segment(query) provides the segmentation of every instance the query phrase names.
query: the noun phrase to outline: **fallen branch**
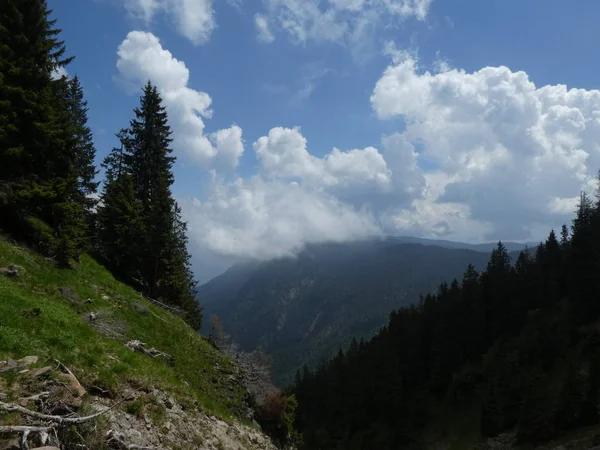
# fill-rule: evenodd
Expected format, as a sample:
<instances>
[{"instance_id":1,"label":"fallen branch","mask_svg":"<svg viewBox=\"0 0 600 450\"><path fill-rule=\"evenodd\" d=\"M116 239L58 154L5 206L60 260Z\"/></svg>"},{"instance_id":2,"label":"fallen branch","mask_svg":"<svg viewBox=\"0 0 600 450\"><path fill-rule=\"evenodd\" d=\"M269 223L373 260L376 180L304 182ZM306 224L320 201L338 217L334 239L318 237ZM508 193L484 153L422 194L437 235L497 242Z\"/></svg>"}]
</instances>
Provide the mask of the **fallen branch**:
<instances>
[{"instance_id":1,"label":"fallen branch","mask_svg":"<svg viewBox=\"0 0 600 450\"><path fill-rule=\"evenodd\" d=\"M153 316L166 323L170 323L170 322L163 318L153 312L149 310L148 310Z\"/></svg>"},{"instance_id":2,"label":"fallen branch","mask_svg":"<svg viewBox=\"0 0 600 450\"><path fill-rule=\"evenodd\" d=\"M181 309L177 307L171 306L157 300L147 297L145 297L148 301L162 308L172 312L178 315L183 316L185 315L185 312Z\"/></svg>"},{"instance_id":3,"label":"fallen branch","mask_svg":"<svg viewBox=\"0 0 600 450\"><path fill-rule=\"evenodd\" d=\"M133 351L137 351L145 354L153 358L160 357L165 357L167 360L172 361L173 357L166 353L160 351L154 348L147 349L145 346L146 344L138 340L133 340L124 344Z\"/></svg>"},{"instance_id":4,"label":"fallen branch","mask_svg":"<svg viewBox=\"0 0 600 450\"><path fill-rule=\"evenodd\" d=\"M60 367L61 367L69 374L78 381L77 378L71 370L65 365L60 361L56 359L54 359Z\"/></svg>"},{"instance_id":5,"label":"fallen branch","mask_svg":"<svg viewBox=\"0 0 600 450\"><path fill-rule=\"evenodd\" d=\"M38 394L27 397L23 397L18 400L21 401L27 401L25 402L33 401L46 398L49 397L50 393L51 392L43 392Z\"/></svg>"},{"instance_id":6,"label":"fallen branch","mask_svg":"<svg viewBox=\"0 0 600 450\"><path fill-rule=\"evenodd\" d=\"M19 433L30 432L39 433L52 431L53 427L26 426L25 426L0 426L0 433Z\"/></svg>"},{"instance_id":7,"label":"fallen branch","mask_svg":"<svg viewBox=\"0 0 600 450\"><path fill-rule=\"evenodd\" d=\"M87 416L79 417L68 417L53 415L49 415L30 410L19 405L12 404L8 403L0 402L0 408L8 412L12 412L15 411L27 416L42 420L54 422L61 425L70 424L78 424L86 422L96 418L110 411L115 408L120 404L130 399L129 396L127 396L110 407L102 411Z\"/></svg>"}]
</instances>

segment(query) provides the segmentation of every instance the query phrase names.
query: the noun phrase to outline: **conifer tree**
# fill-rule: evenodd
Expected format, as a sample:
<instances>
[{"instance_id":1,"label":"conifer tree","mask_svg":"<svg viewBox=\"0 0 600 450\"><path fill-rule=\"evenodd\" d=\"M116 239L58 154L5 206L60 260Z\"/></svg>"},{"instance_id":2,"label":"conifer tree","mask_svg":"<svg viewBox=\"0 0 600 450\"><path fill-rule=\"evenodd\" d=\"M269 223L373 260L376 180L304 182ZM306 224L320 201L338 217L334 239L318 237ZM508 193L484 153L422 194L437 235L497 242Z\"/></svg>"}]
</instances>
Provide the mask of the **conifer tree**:
<instances>
[{"instance_id":1,"label":"conifer tree","mask_svg":"<svg viewBox=\"0 0 600 450\"><path fill-rule=\"evenodd\" d=\"M186 224L182 221L180 208L172 197L171 186L174 180L172 169L175 158L171 156L171 133L166 112L157 88L149 82L144 86L139 108L134 109L135 116L129 127L118 134L122 147L114 150L105 161L107 176L99 216L99 223L103 254L117 269L122 277L136 284L148 296L171 304L184 310L189 324L198 329L203 315L195 297L196 284L191 268L187 247Z\"/></svg>"},{"instance_id":2,"label":"conifer tree","mask_svg":"<svg viewBox=\"0 0 600 450\"><path fill-rule=\"evenodd\" d=\"M96 152L93 141L92 133L88 125L88 112L87 101L85 101L82 87L78 77L74 76L72 79L68 80L65 93L71 128L73 135L73 151L75 155L75 168L77 175L77 195L79 203L83 204L88 214L91 214L98 201L94 198L99 184L95 179L98 172L94 163Z\"/></svg>"},{"instance_id":3,"label":"conifer tree","mask_svg":"<svg viewBox=\"0 0 600 450\"><path fill-rule=\"evenodd\" d=\"M103 192L101 196L101 204L98 210L98 226L99 252L118 275L125 280L132 282L139 277L138 268L140 263L138 254L141 240L144 232L141 217L141 209L135 198L135 189L131 172L131 155L128 148L129 142L126 129L116 135L121 144L112 150L102 163L105 170L105 179Z\"/></svg>"},{"instance_id":4,"label":"conifer tree","mask_svg":"<svg viewBox=\"0 0 600 450\"><path fill-rule=\"evenodd\" d=\"M68 111L62 95L65 91L66 79L53 80L53 74L58 68L66 66L73 59L65 57L66 47L57 37L60 33L52 19L45 0L5 0L0 5L0 105L0 227L37 243L41 241L45 250L65 265L80 252L83 233L80 204L74 203L72 195L77 176L72 132Z\"/></svg>"}]
</instances>

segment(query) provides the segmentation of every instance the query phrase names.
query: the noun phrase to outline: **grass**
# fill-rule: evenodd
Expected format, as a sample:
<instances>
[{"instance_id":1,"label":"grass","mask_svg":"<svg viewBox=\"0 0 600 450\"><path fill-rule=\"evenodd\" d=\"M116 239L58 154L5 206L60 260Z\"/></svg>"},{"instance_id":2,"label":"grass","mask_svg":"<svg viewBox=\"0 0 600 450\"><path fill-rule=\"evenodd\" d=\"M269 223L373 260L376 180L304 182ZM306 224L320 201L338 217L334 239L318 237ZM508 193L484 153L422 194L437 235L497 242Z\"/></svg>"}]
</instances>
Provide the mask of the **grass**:
<instances>
[{"instance_id":1,"label":"grass","mask_svg":"<svg viewBox=\"0 0 600 450\"><path fill-rule=\"evenodd\" d=\"M54 359L58 359L72 370L85 387L96 386L116 391L126 385L142 387L154 386L166 390L179 400L188 404L196 402L200 408L227 421L242 411L243 390L227 377L236 370L228 359L216 351L198 334L177 317L143 299L136 291L116 280L108 271L89 256L84 255L73 270L61 270L36 253L0 238L0 268L13 263L23 268L18 278L0 277L0 360L7 358L18 359L30 354L40 356L39 366L55 364ZM148 345L173 356L174 365L170 366L161 358L154 359L126 348L123 343L132 339L139 339ZM119 337L110 337L93 329L86 318L91 311L100 313L119 325ZM69 288L73 294L69 300L58 288Z\"/></svg>"}]
</instances>

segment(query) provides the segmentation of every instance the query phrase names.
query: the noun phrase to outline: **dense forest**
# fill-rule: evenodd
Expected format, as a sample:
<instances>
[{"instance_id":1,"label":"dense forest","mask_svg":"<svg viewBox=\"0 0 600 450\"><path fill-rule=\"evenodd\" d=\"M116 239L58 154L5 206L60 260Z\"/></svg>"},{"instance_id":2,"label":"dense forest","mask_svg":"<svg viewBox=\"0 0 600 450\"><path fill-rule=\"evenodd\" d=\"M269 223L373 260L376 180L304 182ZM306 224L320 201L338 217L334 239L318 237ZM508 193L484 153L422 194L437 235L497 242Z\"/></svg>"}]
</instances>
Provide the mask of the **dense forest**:
<instances>
[{"instance_id":1,"label":"dense forest","mask_svg":"<svg viewBox=\"0 0 600 450\"><path fill-rule=\"evenodd\" d=\"M582 193L573 227L563 226L560 237L553 232L533 251L523 251L513 263L501 242L492 253L486 268L481 274L469 264L462 279L440 284L437 293L424 296L418 305L391 312L388 324L369 342L353 342L349 350L313 371L298 372L293 390L299 402L297 422L307 449L369 449L426 448L426 441L434 437L449 441L451 435L463 426L479 438L516 430L517 441L537 443L553 438L573 428L600 423L600 276L600 203ZM459 448L471 448L464 442Z\"/></svg>"},{"instance_id":2,"label":"dense forest","mask_svg":"<svg viewBox=\"0 0 600 450\"><path fill-rule=\"evenodd\" d=\"M170 129L166 112L157 88L149 81L143 89L142 97L130 123L117 133L119 144L102 163L106 176L100 193L97 178L99 171L94 164L96 153L90 128L87 123L88 110L81 82L77 76L60 75L73 59L68 52L45 0L0 1L0 230L34 247L62 267L71 267L83 252L90 252L105 263L118 278L132 285L151 298L172 305L196 330L200 327L202 314L195 297L195 284L187 251L186 225L181 218L181 211L170 192L173 182Z\"/></svg>"}]
</instances>

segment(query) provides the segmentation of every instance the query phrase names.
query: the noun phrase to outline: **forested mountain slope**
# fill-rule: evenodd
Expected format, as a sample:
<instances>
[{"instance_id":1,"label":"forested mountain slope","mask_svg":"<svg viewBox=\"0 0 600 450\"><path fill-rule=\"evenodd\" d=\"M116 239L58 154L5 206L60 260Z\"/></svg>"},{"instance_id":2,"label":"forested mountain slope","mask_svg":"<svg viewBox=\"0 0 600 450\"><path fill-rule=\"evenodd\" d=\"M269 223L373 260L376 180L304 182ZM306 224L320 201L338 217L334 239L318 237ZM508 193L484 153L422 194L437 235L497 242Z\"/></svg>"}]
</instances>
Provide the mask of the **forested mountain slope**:
<instances>
[{"instance_id":1,"label":"forested mountain slope","mask_svg":"<svg viewBox=\"0 0 600 450\"><path fill-rule=\"evenodd\" d=\"M560 239L552 232L544 243L530 253L522 253L512 266L510 256L501 244L494 250L484 271L468 266L460 279L441 284L436 294L426 296L422 304L399 309L391 314L388 325L368 343L353 342L349 349L315 371L305 370L297 374L294 391L299 401L298 425L303 433L307 449L381 449L472 448L484 438L505 433L506 446L488 448L531 448L552 439L556 442L583 426L578 439L567 448L590 448L600 442L600 207L583 194L571 232L564 226Z\"/></svg>"},{"instance_id":2,"label":"forested mountain slope","mask_svg":"<svg viewBox=\"0 0 600 450\"><path fill-rule=\"evenodd\" d=\"M283 385L290 383L296 370L304 364L315 366L322 360L331 358L340 347L346 347L353 337L370 337L383 327L391 310L418 302L419 294L434 290L440 282L460 275L469 262L479 269L484 268L488 257L486 253L462 249L449 249L438 246L399 242L395 239L348 243L309 245L294 258L286 258L235 266L222 275L200 287L198 295L204 308L205 317L215 314L219 316L227 333L244 349L251 350L258 346L273 357L274 378Z\"/></svg>"}]
</instances>

